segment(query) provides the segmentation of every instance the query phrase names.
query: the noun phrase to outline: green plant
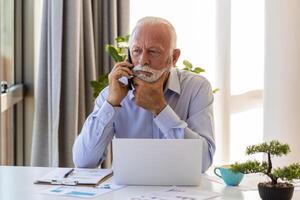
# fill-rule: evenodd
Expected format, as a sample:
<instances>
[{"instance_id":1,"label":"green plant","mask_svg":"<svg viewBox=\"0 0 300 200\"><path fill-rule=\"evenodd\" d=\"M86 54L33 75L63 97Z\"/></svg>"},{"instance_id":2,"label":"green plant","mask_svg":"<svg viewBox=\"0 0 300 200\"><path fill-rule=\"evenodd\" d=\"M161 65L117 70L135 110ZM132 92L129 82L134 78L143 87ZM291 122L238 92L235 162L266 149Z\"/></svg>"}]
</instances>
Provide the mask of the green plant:
<instances>
[{"instance_id":1,"label":"green plant","mask_svg":"<svg viewBox=\"0 0 300 200\"><path fill-rule=\"evenodd\" d=\"M114 61L115 62L121 62L127 59L127 51L128 47L129 35L125 36L121 36L116 38L115 39L117 45L116 46L109 44L108 43L105 47L105 49ZM99 76L97 80L93 80L91 81L91 85L93 89L93 98L96 99L99 94L108 84L108 75L107 73Z\"/></svg>"},{"instance_id":2,"label":"green plant","mask_svg":"<svg viewBox=\"0 0 300 200\"><path fill-rule=\"evenodd\" d=\"M256 173L262 173L268 176L271 180L270 184L274 186L279 184L278 180L286 181L287 184L294 179L300 179L300 163L295 163L290 165L286 167L273 169L272 162L272 157L276 156L280 157L289 153L290 149L288 144L283 144L276 140L273 141L247 147L246 154L249 155L259 153L267 153L267 161L260 162L256 160L250 160L243 163L236 163L231 165L231 169L236 172L240 172L245 174Z\"/></svg>"},{"instance_id":3,"label":"green plant","mask_svg":"<svg viewBox=\"0 0 300 200\"><path fill-rule=\"evenodd\" d=\"M199 74L205 72L205 69L204 69L200 67L195 67L187 60L183 60L183 64L184 66L183 70L189 71L194 73ZM213 93L217 93L215 92L219 91L219 88L217 88L213 90Z\"/></svg>"},{"instance_id":4,"label":"green plant","mask_svg":"<svg viewBox=\"0 0 300 200\"><path fill-rule=\"evenodd\" d=\"M121 62L126 60L127 59L127 55L128 43L130 35L126 35L128 36L120 36L116 38L115 39L116 45L108 44L105 47L105 49L115 62ZM93 89L93 98L96 99L99 94L108 84L108 74L104 74L99 76L97 80L95 80L91 81L91 85ZM183 70L190 71L194 73L199 74L205 72L204 68L198 67L194 67L189 61L185 60L183 62L184 67ZM213 94L220 90L217 88L213 90Z\"/></svg>"}]
</instances>

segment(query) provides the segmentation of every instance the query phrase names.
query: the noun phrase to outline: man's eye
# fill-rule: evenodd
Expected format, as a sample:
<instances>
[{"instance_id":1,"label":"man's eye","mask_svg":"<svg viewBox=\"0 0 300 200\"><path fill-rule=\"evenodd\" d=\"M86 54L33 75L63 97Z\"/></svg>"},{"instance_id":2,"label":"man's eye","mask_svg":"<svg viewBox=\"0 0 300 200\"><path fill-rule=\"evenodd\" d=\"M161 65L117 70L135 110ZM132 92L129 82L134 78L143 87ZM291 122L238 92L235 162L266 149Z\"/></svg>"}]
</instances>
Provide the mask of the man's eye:
<instances>
[{"instance_id":1,"label":"man's eye","mask_svg":"<svg viewBox=\"0 0 300 200\"><path fill-rule=\"evenodd\" d=\"M151 50L150 52L151 54L156 56L160 54L160 52L159 51Z\"/></svg>"},{"instance_id":2,"label":"man's eye","mask_svg":"<svg viewBox=\"0 0 300 200\"><path fill-rule=\"evenodd\" d=\"M138 49L133 49L132 52L135 56L136 55L141 51Z\"/></svg>"}]
</instances>

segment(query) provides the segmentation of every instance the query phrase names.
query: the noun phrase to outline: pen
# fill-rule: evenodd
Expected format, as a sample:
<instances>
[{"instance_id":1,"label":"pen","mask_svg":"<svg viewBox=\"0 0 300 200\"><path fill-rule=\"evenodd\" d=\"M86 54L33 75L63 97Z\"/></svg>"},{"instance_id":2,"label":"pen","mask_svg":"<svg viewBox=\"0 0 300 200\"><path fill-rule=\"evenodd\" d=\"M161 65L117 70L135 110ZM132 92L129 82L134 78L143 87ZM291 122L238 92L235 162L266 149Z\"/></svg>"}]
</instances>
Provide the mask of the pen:
<instances>
[{"instance_id":1,"label":"pen","mask_svg":"<svg viewBox=\"0 0 300 200\"><path fill-rule=\"evenodd\" d=\"M64 178L67 178L74 170L74 168L71 169L71 170L67 172L64 176Z\"/></svg>"}]
</instances>

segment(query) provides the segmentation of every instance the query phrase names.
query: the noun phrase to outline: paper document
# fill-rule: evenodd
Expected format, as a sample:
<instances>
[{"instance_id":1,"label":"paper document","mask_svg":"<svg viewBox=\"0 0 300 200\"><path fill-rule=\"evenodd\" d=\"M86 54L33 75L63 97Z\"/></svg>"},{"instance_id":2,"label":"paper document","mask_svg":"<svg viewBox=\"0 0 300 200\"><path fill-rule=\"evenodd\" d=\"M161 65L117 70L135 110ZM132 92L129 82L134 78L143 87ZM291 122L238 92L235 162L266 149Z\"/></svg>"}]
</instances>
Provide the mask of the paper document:
<instances>
[{"instance_id":1,"label":"paper document","mask_svg":"<svg viewBox=\"0 0 300 200\"><path fill-rule=\"evenodd\" d=\"M209 199L220 196L222 194L204 190L190 189L178 187L172 187L167 189L160 191L147 194L131 197L130 200L154 200L152 199L159 200L204 200Z\"/></svg>"},{"instance_id":2,"label":"paper document","mask_svg":"<svg viewBox=\"0 0 300 200\"><path fill-rule=\"evenodd\" d=\"M96 185L109 175L113 173L111 169L103 169L95 168L97 169L92 169L74 168L76 169L68 168L58 168L53 170L47 174L36 181L35 183L47 183L59 185Z\"/></svg>"},{"instance_id":3,"label":"paper document","mask_svg":"<svg viewBox=\"0 0 300 200\"><path fill-rule=\"evenodd\" d=\"M97 196L105 194L109 192L117 190L122 188L126 186L117 185L110 183L103 183L96 187L92 187L72 186L53 186L41 192L43 194L53 195L66 196L72 197L89 198L93 198Z\"/></svg>"}]
</instances>

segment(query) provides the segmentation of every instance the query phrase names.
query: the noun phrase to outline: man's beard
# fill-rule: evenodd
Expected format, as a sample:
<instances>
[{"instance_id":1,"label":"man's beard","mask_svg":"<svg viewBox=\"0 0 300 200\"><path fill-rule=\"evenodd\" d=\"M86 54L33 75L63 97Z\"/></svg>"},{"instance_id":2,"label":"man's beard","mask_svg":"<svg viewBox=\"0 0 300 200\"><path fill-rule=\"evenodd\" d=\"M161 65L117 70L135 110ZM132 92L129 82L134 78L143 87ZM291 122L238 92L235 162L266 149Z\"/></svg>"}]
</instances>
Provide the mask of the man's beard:
<instances>
[{"instance_id":1,"label":"man's beard","mask_svg":"<svg viewBox=\"0 0 300 200\"><path fill-rule=\"evenodd\" d=\"M161 77L164 72L169 71L171 67L166 67L162 69L159 70L153 69L147 65L142 65L144 66L138 65L132 69L132 70L135 77L137 77L142 80L147 82L152 83L156 81Z\"/></svg>"}]
</instances>

